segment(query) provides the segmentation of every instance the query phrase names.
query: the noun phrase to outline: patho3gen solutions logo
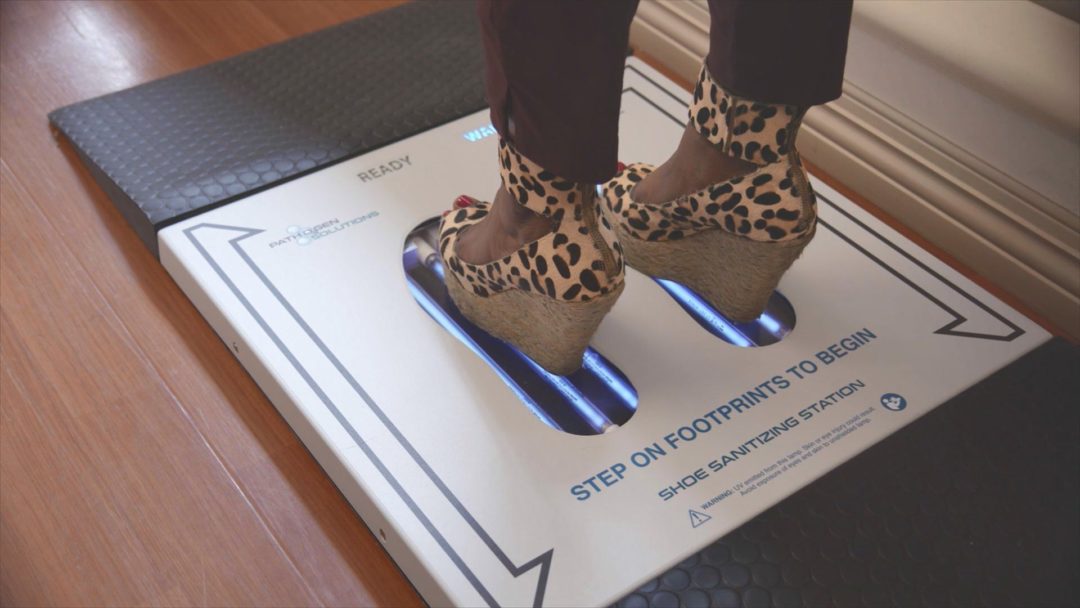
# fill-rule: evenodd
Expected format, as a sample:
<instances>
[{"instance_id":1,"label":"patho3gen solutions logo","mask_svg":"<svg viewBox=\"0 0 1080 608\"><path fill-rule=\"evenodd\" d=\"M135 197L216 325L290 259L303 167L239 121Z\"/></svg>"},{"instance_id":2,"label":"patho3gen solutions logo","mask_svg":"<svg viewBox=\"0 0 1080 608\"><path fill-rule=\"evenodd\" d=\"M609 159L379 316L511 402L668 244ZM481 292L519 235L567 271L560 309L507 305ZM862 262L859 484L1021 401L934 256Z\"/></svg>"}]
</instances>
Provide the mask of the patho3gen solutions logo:
<instances>
[{"instance_id":1,"label":"patho3gen solutions logo","mask_svg":"<svg viewBox=\"0 0 1080 608\"><path fill-rule=\"evenodd\" d=\"M363 223L380 215L376 210L363 215L344 221L334 218L328 220L313 226L302 226L292 225L287 228L285 237L272 241L268 245L271 249L291 244L302 246L307 246L317 241L342 232L347 229Z\"/></svg>"},{"instance_id":2,"label":"patho3gen solutions logo","mask_svg":"<svg viewBox=\"0 0 1080 608\"><path fill-rule=\"evenodd\" d=\"M288 227L286 236L269 243L270 249L290 244L306 246L360 224L378 216L378 211L373 211L364 215L344 221L334 218L313 226L301 226L293 225ZM363 184L407 168L412 164L409 154L374 167L367 168L357 174Z\"/></svg>"}]
</instances>

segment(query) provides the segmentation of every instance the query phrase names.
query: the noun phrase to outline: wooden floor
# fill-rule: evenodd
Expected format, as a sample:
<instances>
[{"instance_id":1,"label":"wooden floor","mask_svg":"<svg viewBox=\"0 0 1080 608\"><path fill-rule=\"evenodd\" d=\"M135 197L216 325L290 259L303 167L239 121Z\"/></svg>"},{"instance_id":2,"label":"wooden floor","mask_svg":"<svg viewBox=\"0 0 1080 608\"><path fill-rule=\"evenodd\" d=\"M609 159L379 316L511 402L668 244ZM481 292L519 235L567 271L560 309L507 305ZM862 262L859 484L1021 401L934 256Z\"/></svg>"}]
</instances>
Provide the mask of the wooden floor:
<instances>
[{"instance_id":1,"label":"wooden floor","mask_svg":"<svg viewBox=\"0 0 1080 608\"><path fill-rule=\"evenodd\" d=\"M0 510L0 604L7 606L224 605L422 605L412 588L264 396L120 216L68 148L52 139L45 114L60 106L151 80L385 8L390 2L273 1L91 2L3 1L0 5L0 123Z\"/></svg>"},{"instance_id":2,"label":"wooden floor","mask_svg":"<svg viewBox=\"0 0 1080 608\"><path fill-rule=\"evenodd\" d=\"M0 349L0 605L200 605L204 606L423 605L410 585L261 392L122 219L70 151L52 138L45 115L57 107L141 83L385 8L388 2L259 2L1 2L0 21L0 148Z\"/></svg>"}]
</instances>

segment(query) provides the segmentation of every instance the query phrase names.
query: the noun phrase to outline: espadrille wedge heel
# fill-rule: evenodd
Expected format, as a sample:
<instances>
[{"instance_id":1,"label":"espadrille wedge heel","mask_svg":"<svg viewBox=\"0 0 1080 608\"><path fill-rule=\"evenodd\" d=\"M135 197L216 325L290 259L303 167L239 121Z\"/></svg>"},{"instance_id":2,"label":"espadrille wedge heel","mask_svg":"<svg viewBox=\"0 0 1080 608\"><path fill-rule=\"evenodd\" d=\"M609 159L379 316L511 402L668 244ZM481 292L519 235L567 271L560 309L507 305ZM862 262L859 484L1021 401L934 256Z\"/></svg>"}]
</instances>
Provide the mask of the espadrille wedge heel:
<instances>
[{"instance_id":1,"label":"espadrille wedge heel","mask_svg":"<svg viewBox=\"0 0 1080 608\"><path fill-rule=\"evenodd\" d=\"M526 208L550 219L553 231L509 255L484 264L471 264L457 257L457 238L489 213L489 202L472 201L444 215L440 228L440 247L449 295L464 316L490 334L509 343L553 374L566 375L580 368L584 351L603 318L622 294L624 271L622 252L612 226L601 217L601 204L593 186L563 180L521 155L507 141L500 141L499 156L502 185Z\"/></svg>"},{"instance_id":2,"label":"espadrille wedge heel","mask_svg":"<svg viewBox=\"0 0 1080 608\"><path fill-rule=\"evenodd\" d=\"M763 103L739 98L721 88L703 66L689 111L692 127L727 155L755 164L755 170L661 204L647 204L634 200L633 190L654 168L642 162L626 166L603 187L604 213L615 227L628 264L654 277L675 280L697 292L728 318L742 322L758 318L783 275L814 236L816 221L815 198L794 144L805 107Z\"/></svg>"}]
</instances>

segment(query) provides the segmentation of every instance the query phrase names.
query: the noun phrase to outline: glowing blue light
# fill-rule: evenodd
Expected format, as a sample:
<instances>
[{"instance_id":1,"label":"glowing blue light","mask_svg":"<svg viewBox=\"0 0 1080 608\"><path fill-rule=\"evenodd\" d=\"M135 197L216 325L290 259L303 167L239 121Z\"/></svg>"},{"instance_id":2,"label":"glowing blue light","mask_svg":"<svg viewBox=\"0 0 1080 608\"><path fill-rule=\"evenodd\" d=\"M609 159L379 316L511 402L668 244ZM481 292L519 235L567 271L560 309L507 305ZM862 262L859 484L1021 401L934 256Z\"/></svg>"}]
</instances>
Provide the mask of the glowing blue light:
<instances>
[{"instance_id":1,"label":"glowing blue light","mask_svg":"<svg viewBox=\"0 0 1080 608\"><path fill-rule=\"evenodd\" d=\"M409 277L409 287L419 303L433 318L487 362L537 417L554 428L562 430L543 410L541 406L485 352L468 335L438 304ZM528 357L512 347L511 351L530 367L537 376L561 395L563 401L573 407L579 416L594 432L603 433L614 429L616 425L568 378L549 373ZM583 366L610 389L631 411L637 408L637 395L632 386L597 353L589 347L583 356ZM445 282L445 269L435 253L419 261ZM410 248L406 253L413 252L417 259L422 252Z\"/></svg>"},{"instance_id":2,"label":"glowing blue light","mask_svg":"<svg viewBox=\"0 0 1080 608\"><path fill-rule=\"evenodd\" d=\"M497 132L490 123L469 131L463 134L463 138L470 142L476 142L488 137L496 134Z\"/></svg>"},{"instance_id":3,"label":"glowing blue light","mask_svg":"<svg viewBox=\"0 0 1080 608\"><path fill-rule=\"evenodd\" d=\"M433 300L417 285L411 277L408 277L408 286L414 297L424 310L434 318L436 322L469 347L472 351L485 360L504 382L530 410L536 417L546 424L558 430L563 430L560 426L544 412L542 408L487 355ZM441 263L439 271L441 275Z\"/></svg>"},{"instance_id":4,"label":"glowing blue light","mask_svg":"<svg viewBox=\"0 0 1080 608\"><path fill-rule=\"evenodd\" d=\"M605 424L610 425L611 421L596 409L580 391L562 377L553 375L544 370L529 358L514 349L517 353L546 379L576 407L586 418L588 422L598 430ZM636 391L619 377L593 349L587 348L583 358L583 366L591 371L606 384L632 409L636 409L637 403ZM444 269L441 263L437 261L429 265L440 278L445 279Z\"/></svg>"},{"instance_id":5,"label":"glowing blue light","mask_svg":"<svg viewBox=\"0 0 1080 608\"><path fill-rule=\"evenodd\" d=\"M763 313L758 319L757 322L770 333L777 337L781 330L781 324L767 313Z\"/></svg>"},{"instance_id":6,"label":"glowing blue light","mask_svg":"<svg viewBox=\"0 0 1080 608\"><path fill-rule=\"evenodd\" d=\"M700 322L711 328L713 332L721 336L728 342L738 346L747 347L755 346L753 342L743 334L731 323L718 314L708 302L689 289L678 283L664 279L655 278L655 280L677 301L682 305Z\"/></svg>"},{"instance_id":7,"label":"glowing blue light","mask_svg":"<svg viewBox=\"0 0 1080 608\"><path fill-rule=\"evenodd\" d=\"M552 374L541 367L530 358L519 352L515 348L514 352L518 355L566 399L579 413L594 431L601 433L613 426L612 422L600 411L570 382L564 377Z\"/></svg>"},{"instance_id":8,"label":"glowing blue light","mask_svg":"<svg viewBox=\"0 0 1080 608\"><path fill-rule=\"evenodd\" d=\"M588 348L584 355L583 366L590 371L612 389L631 410L637 410L637 394L633 387L626 382L592 349Z\"/></svg>"}]
</instances>

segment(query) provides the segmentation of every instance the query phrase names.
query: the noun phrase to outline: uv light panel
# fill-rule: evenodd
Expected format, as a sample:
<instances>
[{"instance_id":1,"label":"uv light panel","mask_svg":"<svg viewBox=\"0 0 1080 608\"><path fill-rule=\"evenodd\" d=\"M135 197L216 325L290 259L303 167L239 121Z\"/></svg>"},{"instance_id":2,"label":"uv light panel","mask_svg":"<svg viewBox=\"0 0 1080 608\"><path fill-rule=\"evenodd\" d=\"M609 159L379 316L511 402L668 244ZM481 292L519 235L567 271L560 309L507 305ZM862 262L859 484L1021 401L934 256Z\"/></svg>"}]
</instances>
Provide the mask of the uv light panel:
<instances>
[{"instance_id":1,"label":"uv light panel","mask_svg":"<svg viewBox=\"0 0 1080 608\"><path fill-rule=\"evenodd\" d=\"M514 347L491 336L465 318L449 298L445 283L445 272L438 252L438 218L431 218L410 232L405 241L403 263L410 290L417 302L433 319L490 365L519 398L539 419L552 428L582 435L610 432L629 421L637 407L637 392L623 373L606 358L591 347L585 350L581 369L564 377L549 373ZM684 286L669 280L655 279L702 328L728 343L743 347L766 346L778 342L795 327L794 310L780 292L775 292L758 319L740 323L727 318L699 295Z\"/></svg>"}]
</instances>

